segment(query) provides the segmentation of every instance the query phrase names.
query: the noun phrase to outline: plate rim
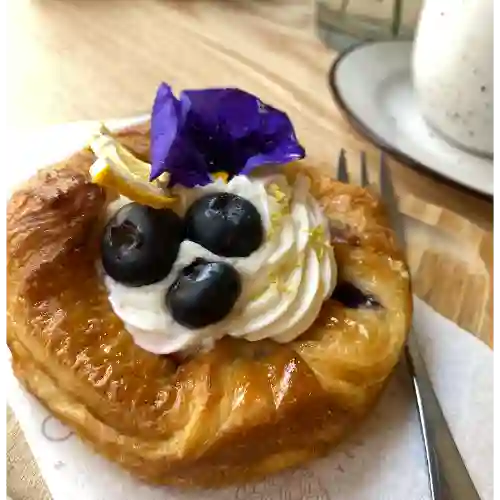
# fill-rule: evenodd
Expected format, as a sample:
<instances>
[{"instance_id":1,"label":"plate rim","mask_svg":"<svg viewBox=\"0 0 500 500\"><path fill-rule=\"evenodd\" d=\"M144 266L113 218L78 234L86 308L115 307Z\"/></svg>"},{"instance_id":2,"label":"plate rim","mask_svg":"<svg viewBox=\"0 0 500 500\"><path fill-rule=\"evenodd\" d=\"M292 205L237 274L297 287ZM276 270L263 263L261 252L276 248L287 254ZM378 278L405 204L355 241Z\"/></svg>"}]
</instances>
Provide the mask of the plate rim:
<instances>
[{"instance_id":1,"label":"plate rim","mask_svg":"<svg viewBox=\"0 0 500 500\"><path fill-rule=\"evenodd\" d=\"M494 196L494 189L490 192L481 190L453 179L431 167L424 164L410 156L394 146L389 144L362 122L352 110L343 97L337 82L338 67L342 61L351 54L356 51L371 45L384 44L412 44L412 41L402 40L383 40L381 41L367 41L361 42L350 47L343 51L336 57L331 65L327 76L330 93L341 114L357 133L381 150L401 163L425 175L470 195L493 202Z\"/></svg>"}]
</instances>

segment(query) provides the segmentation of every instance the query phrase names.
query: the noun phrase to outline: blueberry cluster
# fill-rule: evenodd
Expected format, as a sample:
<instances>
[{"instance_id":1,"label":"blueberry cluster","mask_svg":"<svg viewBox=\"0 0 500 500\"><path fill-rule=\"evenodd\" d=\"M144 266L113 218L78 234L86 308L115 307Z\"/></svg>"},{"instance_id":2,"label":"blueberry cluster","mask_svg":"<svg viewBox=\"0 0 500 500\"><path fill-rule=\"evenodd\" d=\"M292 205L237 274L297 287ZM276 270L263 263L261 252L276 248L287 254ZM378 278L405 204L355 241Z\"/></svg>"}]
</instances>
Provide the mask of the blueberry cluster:
<instances>
[{"instance_id":1,"label":"blueberry cluster","mask_svg":"<svg viewBox=\"0 0 500 500\"><path fill-rule=\"evenodd\" d=\"M218 193L204 196L193 203L183 219L170 209L156 209L136 203L125 205L110 219L104 230L101 243L102 264L106 273L117 282L134 287L152 284L162 280L169 274L177 257L181 243L185 238L196 242L214 254L224 257L247 257L262 245L264 233L261 217L255 206L245 198L229 193ZM234 266L222 261L212 261L198 258L180 271L167 291L165 299L167 307L175 320L187 328L196 329L218 322L230 312L241 292L241 279Z\"/></svg>"}]
</instances>

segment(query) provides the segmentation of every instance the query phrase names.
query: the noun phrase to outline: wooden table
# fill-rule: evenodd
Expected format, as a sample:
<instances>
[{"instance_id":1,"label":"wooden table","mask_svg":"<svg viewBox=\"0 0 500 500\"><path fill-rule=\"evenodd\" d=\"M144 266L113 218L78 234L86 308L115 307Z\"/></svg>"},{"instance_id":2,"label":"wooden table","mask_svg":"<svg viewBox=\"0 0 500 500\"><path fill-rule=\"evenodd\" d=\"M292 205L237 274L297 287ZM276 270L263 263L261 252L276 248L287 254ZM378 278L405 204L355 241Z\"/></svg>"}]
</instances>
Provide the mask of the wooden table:
<instances>
[{"instance_id":1,"label":"wooden table","mask_svg":"<svg viewBox=\"0 0 500 500\"><path fill-rule=\"evenodd\" d=\"M31 130L50 124L76 120L129 116L149 110L158 83L164 79L177 89L212 86L238 86L259 95L263 100L283 109L292 117L299 136L312 158L325 165L331 164L343 146L353 162L364 149L374 169L378 158L376 149L353 131L333 104L326 82L326 73L335 55L318 41L314 33L312 3L300 0L242 1L88 0L10 0L7 5L8 59L8 120L12 127ZM492 321L490 282L493 261L492 248L493 215L491 203L393 162L393 170L407 223L410 247L409 261L413 272L415 292L440 312L489 344ZM8 414L8 472L9 494L16 500L49 498L14 418Z\"/></svg>"}]
</instances>

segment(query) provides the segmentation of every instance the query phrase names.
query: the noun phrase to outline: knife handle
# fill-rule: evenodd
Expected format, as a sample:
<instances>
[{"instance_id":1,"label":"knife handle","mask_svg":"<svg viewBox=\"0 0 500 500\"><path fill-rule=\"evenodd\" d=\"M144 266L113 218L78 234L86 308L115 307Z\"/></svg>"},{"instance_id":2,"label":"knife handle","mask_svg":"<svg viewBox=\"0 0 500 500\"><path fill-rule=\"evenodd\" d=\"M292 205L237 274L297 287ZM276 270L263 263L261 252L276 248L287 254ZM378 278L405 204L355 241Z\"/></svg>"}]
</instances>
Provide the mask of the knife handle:
<instances>
[{"instance_id":1,"label":"knife handle","mask_svg":"<svg viewBox=\"0 0 500 500\"><path fill-rule=\"evenodd\" d=\"M405 349L405 354L412 382L417 408L426 457L431 496L431 500L481 500L453 438L431 383L414 331L411 329Z\"/></svg>"}]
</instances>

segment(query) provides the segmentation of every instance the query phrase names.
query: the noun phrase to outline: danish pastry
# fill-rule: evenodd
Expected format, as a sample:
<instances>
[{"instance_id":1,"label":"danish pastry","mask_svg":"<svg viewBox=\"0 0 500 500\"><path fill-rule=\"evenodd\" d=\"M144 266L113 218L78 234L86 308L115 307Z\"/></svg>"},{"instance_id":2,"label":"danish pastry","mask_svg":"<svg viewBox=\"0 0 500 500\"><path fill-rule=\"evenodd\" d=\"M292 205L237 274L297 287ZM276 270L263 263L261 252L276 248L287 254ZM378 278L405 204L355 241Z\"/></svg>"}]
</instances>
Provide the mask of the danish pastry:
<instances>
[{"instance_id":1,"label":"danish pastry","mask_svg":"<svg viewBox=\"0 0 500 500\"><path fill-rule=\"evenodd\" d=\"M299 176L306 176L310 191L327 218L335 265L333 294L328 284L321 288L323 294L312 319L296 336L266 336L256 326L252 316L242 325L239 313L227 312L239 304L247 285L237 277L239 256L217 260L207 272L219 282L221 292L210 295L216 311L201 309L201 294L192 303L186 296L183 283L168 281L161 293L167 295L168 321L181 323L183 331L211 331L200 327L212 322L222 332L210 343L193 347L194 337L175 329L182 341L171 335L166 340L151 341L143 329L133 328L134 317L145 318L147 313L134 315L120 301L117 282L103 279L102 254L114 250L103 245L103 231L115 213L116 193L93 182L89 171L96 158L90 150L82 150L61 163L41 171L16 191L7 206L7 339L16 376L43 404L99 452L148 482L184 486L216 486L247 481L300 463L323 454L346 435L372 408L399 358L411 320L411 296L407 268L376 196L364 188L340 183L322 175L304 160L283 168L284 176L293 184ZM150 123L117 132L116 140L140 160L150 160ZM153 275L164 264L168 268L176 257L154 252L165 243L157 238L147 259L156 259L155 270L145 267L126 276L134 293L144 287L158 287ZM253 253L263 235L238 239L237 251L225 248L220 236L215 239L190 225L200 246L207 245L213 254ZM171 234L176 234L178 221L171 217L168 222ZM294 310L306 301L305 295L298 298ZM253 222L249 217L245 231L250 234ZM197 216L184 212L185 220ZM210 203L202 196L196 203Z\"/></svg>"}]
</instances>

